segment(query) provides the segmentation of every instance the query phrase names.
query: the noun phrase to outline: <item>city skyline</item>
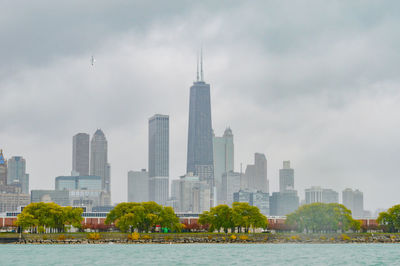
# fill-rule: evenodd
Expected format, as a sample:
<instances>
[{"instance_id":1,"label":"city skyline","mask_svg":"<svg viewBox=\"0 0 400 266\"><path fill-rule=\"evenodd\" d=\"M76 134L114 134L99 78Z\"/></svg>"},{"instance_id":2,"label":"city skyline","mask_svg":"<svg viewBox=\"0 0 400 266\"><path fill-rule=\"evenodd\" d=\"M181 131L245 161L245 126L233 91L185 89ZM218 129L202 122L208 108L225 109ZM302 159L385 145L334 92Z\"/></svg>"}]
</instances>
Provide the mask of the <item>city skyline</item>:
<instances>
[{"instance_id":1,"label":"city skyline","mask_svg":"<svg viewBox=\"0 0 400 266\"><path fill-rule=\"evenodd\" d=\"M210 1L191 5L173 3L173 7L180 6L179 11L162 4L156 7L146 6L138 10L134 5L121 7L110 3L99 6L100 10L114 10L119 17L104 18L83 7L80 11L90 15L90 19L71 22L68 18L79 17L73 8L54 8L54 17L35 9L28 3L17 8L10 6L4 23L17 26L0 29L3 38L0 53L4 59L0 64L0 117L4 124L0 133L6 159L20 155L26 159L31 189L50 189L56 176L69 175L71 170L71 137L78 132L90 132L99 127L106 131L109 142L109 161L112 166L112 193L114 202L124 201L126 197L126 175L129 170L147 168L147 118L156 112L170 115L171 149L170 176L172 181L186 172L188 90L195 72L196 50L203 45L207 82L211 84L213 129L220 133L229 125L235 132L235 166L252 164L254 152L264 153L268 160L268 176L271 192L280 190L278 172L284 160L290 160L296 173L295 184L301 198L306 187L319 186L340 192L347 187L356 188L363 192L366 209L388 208L398 202L397 152L400 148L398 137L400 133L398 78L398 19L393 12L399 7L380 9L371 1L349 4L333 3L329 5L313 2L312 9L296 2L289 6L276 3L243 3L226 8ZM90 56L95 55L96 63L90 66ZM37 34L38 27L49 34ZM321 16L329 9L330 16ZM133 17L141 12L140 20Z\"/></svg>"}]
</instances>

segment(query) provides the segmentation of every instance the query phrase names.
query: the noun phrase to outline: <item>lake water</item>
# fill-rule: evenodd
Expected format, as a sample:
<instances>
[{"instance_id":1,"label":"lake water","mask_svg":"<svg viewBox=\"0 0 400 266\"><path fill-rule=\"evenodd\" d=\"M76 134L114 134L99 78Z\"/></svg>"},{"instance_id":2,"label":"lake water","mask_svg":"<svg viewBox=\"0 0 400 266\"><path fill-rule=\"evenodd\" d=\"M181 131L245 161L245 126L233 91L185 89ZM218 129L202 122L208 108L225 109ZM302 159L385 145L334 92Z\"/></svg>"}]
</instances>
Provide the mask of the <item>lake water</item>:
<instances>
[{"instance_id":1,"label":"lake water","mask_svg":"<svg viewBox=\"0 0 400 266\"><path fill-rule=\"evenodd\" d=\"M2 244L0 248L0 265L267 265L391 265L400 265L400 244L394 244L175 244L171 245L151 244L143 244L121 245L115 244L93 245L14 245Z\"/></svg>"}]
</instances>

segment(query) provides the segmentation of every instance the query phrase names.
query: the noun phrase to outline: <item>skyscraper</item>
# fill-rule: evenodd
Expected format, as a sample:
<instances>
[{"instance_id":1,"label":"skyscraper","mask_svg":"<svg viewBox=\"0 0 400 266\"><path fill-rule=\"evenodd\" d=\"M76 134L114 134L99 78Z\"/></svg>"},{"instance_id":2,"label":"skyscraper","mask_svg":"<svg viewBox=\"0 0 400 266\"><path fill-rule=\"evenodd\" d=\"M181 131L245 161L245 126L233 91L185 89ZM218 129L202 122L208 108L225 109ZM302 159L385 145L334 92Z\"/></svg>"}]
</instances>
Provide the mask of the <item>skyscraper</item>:
<instances>
[{"instance_id":1,"label":"skyscraper","mask_svg":"<svg viewBox=\"0 0 400 266\"><path fill-rule=\"evenodd\" d=\"M188 140L187 167L187 173L192 173L199 177L200 181L205 180L213 189L214 185L214 169L213 152L212 129L211 110L210 89L210 85L204 82L202 57L201 56L200 65L200 75L199 72L199 66L198 64L197 76L196 80L190 89L189 117Z\"/></svg>"},{"instance_id":2,"label":"skyscraper","mask_svg":"<svg viewBox=\"0 0 400 266\"><path fill-rule=\"evenodd\" d=\"M294 188L294 169L290 168L290 161L283 161L283 169L280 169L279 171L280 191L281 192L288 190L293 190Z\"/></svg>"},{"instance_id":3,"label":"skyscraper","mask_svg":"<svg viewBox=\"0 0 400 266\"><path fill-rule=\"evenodd\" d=\"M267 161L265 155L260 153L255 153L255 161L254 165L248 165L245 172L245 176L246 182L244 182L245 184L245 188L251 189L254 190L260 190L265 193L269 193L269 181L267 177Z\"/></svg>"},{"instance_id":4,"label":"skyscraper","mask_svg":"<svg viewBox=\"0 0 400 266\"><path fill-rule=\"evenodd\" d=\"M102 189L110 194L110 165L108 164L107 153L107 141L105 136L102 130L98 129L93 136L91 142L90 171L90 175L96 176L100 176L102 179Z\"/></svg>"},{"instance_id":5,"label":"skyscraper","mask_svg":"<svg viewBox=\"0 0 400 266\"><path fill-rule=\"evenodd\" d=\"M149 173L145 170L147 169L143 169L140 171L129 171L128 174L128 202L147 202L149 199Z\"/></svg>"},{"instance_id":6,"label":"skyscraper","mask_svg":"<svg viewBox=\"0 0 400 266\"><path fill-rule=\"evenodd\" d=\"M233 137L232 130L228 127L225 131L223 137L217 137L213 136L213 149L214 169L214 173L215 185L217 189L217 197L218 203L222 203L225 199L222 195L222 190L224 189L222 186L222 177L225 173L229 173L230 171L234 171L234 150Z\"/></svg>"},{"instance_id":7,"label":"skyscraper","mask_svg":"<svg viewBox=\"0 0 400 266\"><path fill-rule=\"evenodd\" d=\"M21 185L21 189L23 194L29 194L29 174L26 173L26 162L24 158L20 156L13 156L12 158L8 160L7 179L7 183L10 185L14 183L20 184Z\"/></svg>"},{"instance_id":8,"label":"skyscraper","mask_svg":"<svg viewBox=\"0 0 400 266\"><path fill-rule=\"evenodd\" d=\"M148 154L149 158L148 160L149 166L149 197L151 201L154 201L160 204L165 205L169 195L169 116L167 115L156 114L149 119L149 150Z\"/></svg>"},{"instance_id":9,"label":"skyscraper","mask_svg":"<svg viewBox=\"0 0 400 266\"><path fill-rule=\"evenodd\" d=\"M2 186L6 186L7 184L7 162L5 158L4 157L3 152L4 151L0 150L0 185Z\"/></svg>"},{"instance_id":10,"label":"skyscraper","mask_svg":"<svg viewBox=\"0 0 400 266\"><path fill-rule=\"evenodd\" d=\"M72 167L73 175L78 175L85 176L89 175L89 142L90 137L89 134L83 133L79 133L74 136L73 135L73 140Z\"/></svg>"},{"instance_id":11,"label":"skyscraper","mask_svg":"<svg viewBox=\"0 0 400 266\"><path fill-rule=\"evenodd\" d=\"M358 219L363 218L364 213L363 198L363 194L361 191L357 190L353 190L349 188L346 188L342 193L342 199L343 203L346 207L346 208L350 209L352 213L352 217Z\"/></svg>"},{"instance_id":12,"label":"skyscraper","mask_svg":"<svg viewBox=\"0 0 400 266\"><path fill-rule=\"evenodd\" d=\"M241 179L242 174L231 171L228 172L225 172L222 176L222 181L221 192L218 197L219 199L220 197L219 204L226 204L231 206L233 202L233 195L234 193L240 191Z\"/></svg>"}]
</instances>

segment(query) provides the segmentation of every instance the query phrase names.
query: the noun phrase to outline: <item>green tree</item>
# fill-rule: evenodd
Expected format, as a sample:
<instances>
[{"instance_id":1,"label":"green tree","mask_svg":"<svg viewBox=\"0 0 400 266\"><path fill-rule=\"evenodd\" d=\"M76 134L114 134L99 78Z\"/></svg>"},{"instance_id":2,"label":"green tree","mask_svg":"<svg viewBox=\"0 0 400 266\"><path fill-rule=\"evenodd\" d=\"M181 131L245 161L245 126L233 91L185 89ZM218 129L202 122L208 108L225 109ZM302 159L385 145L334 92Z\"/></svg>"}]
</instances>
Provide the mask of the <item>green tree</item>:
<instances>
[{"instance_id":1,"label":"green tree","mask_svg":"<svg viewBox=\"0 0 400 266\"><path fill-rule=\"evenodd\" d=\"M244 229L244 232L247 233L251 225L251 216L252 214L251 207L248 203L238 202L234 202L232 205L232 220L236 228L237 227L238 228L238 232L242 232L242 229Z\"/></svg>"},{"instance_id":2,"label":"green tree","mask_svg":"<svg viewBox=\"0 0 400 266\"><path fill-rule=\"evenodd\" d=\"M61 232L65 232L65 225L71 225L78 228L81 226L82 217L81 216L82 212L81 208L74 209L71 207L62 207L54 203L32 203L26 206L21 213L18 215L16 224L24 229L30 229L33 233L33 231L40 232L44 232L47 230Z\"/></svg>"},{"instance_id":3,"label":"green tree","mask_svg":"<svg viewBox=\"0 0 400 266\"><path fill-rule=\"evenodd\" d=\"M385 212L381 212L378 217L377 221L383 229L384 231L393 233L395 232L399 232L400 230L400 203L399 205L395 205L393 206Z\"/></svg>"},{"instance_id":4,"label":"green tree","mask_svg":"<svg viewBox=\"0 0 400 266\"><path fill-rule=\"evenodd\" d=\"M208 211L204 211L199 217L198 223L202 225L210 225L209 230L211 232L213 232L215 229L213 225L213 221L212 218L213 218L210 212Z\"/></svg>"},{"instance_id":5,"label":"green tree","mask_svg":"<svg viewBox=\"0 0 400 266\"><path fill-rule=\"evenodd\" d=\"M182 228L179 222L179 219L171 207L164 207L154 202L144 202L142 203L120 203L107 215L105 223L110 224L114 223L122 232L132 232L136 229L140 232L147 232L153 229L158 225L169 228L178 232Z\"/></svg>"},{"instance_id":6,"label":"green tree","mask_svg":"<svg viewBox=\"0 0 400 266\"><path fill-rule=\"evenodd\" d=\"M161 212L160 215L160 223L161 227L169 228L171 230L179 232L182 230L182 227L180 223L179 219L176 215L172 207L164 207Z\"/></svg>"},{"instance_id":7,"label":"green tree","mask_svg":"<svg viewBox=\"0 0 400 266\"><path fill-rule=\"evenodd\" d=\"M300 207L294 212L288 215L286 221L287 225L295 226L299 232L307 231L307 233L311 232L315 233L318 232L322 233L327 232L334 232L338 230L345 231L351 229L354 231L360 230L360 223L354 220L351 216L351 211L341 204L333 203L328 204L322 203L312 203Z\"/></svg>"},{"instance_id":8,"label":"green tree","mask_svg":"<svg viewBox=\"0 0 400 266\"><path fill-rule=\"evenodd\" d=\"M227 234L229 227L233 233L236 227L238 228L238 232L241 232L242 228L247 233L250 227L254 230L257 228L265 228L268 224L267 217L261 214L258 208L254 206L251 206L247 203L243 203L235 202L233 204L233 208L229 208L229 206L225 205L219 205L211 209L202 213L199 218L199 223L203 225L210 225L209 229L212 233L212 231L217 230L219 233L221 229Z\"/></svg>"},{"instance_id":9,"label":"green tree","mask_svg":"<svg viewBox=\"0 0 400 266\"><path fill-rule=\"evenodd\" d=\"M83 217L82 218L83 209L81 208L64 207L65 224L71 225L76 228L80 228L82 227L82 223Z\"/></svg>"}]
</instances>

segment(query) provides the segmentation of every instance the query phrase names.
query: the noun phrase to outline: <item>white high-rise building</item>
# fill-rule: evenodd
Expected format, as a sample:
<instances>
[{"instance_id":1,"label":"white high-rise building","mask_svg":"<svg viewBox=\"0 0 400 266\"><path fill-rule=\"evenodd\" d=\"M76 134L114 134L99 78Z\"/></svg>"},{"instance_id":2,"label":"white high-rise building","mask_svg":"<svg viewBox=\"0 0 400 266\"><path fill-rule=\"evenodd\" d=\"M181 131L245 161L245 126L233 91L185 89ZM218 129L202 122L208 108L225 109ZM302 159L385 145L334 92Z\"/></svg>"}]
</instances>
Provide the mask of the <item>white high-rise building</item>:
<instances>
[{"instance_id":1,"label":"white high-rise building","mask_svg":"<svg viewBox=\"0 0 400 266\"><path fill-rule=\"evenodd\" d=\"M154 201L164 206L169 196L169 116L167 115L156 114L149 119L149 148L148 152L149 174L149 197L150 201Z\"/></svg>"},{"instance_id":2,"label":"white high-rise building","mask_svg":"<svg viewBox=\"0 0 400 266\"><path fill-rule=\"evenodd\" d=\"M102 130L98 129L93 136L91 141L90 160L90 175L96 176L100 176L102 179L102 189L110 194L110 166L108 162L108 158L107 152L108 154L107 142L106 138Z\"/></svg>"},{"instance_id":3,"label":"white high-rise building","mask_svg":"<svg viewBox=\"0 0 400 266\"><path fill-rule=\"evenodd\" d=\"M214 170L214 177L217 194L217 200L218 204L219 204L226 200L222 195L223 194L222 179L223 174L234 170L234 147L232 130L228 127L225 131L223 136L219 137L213 136L213 148Z\"/></svg>"}]
</instances>

